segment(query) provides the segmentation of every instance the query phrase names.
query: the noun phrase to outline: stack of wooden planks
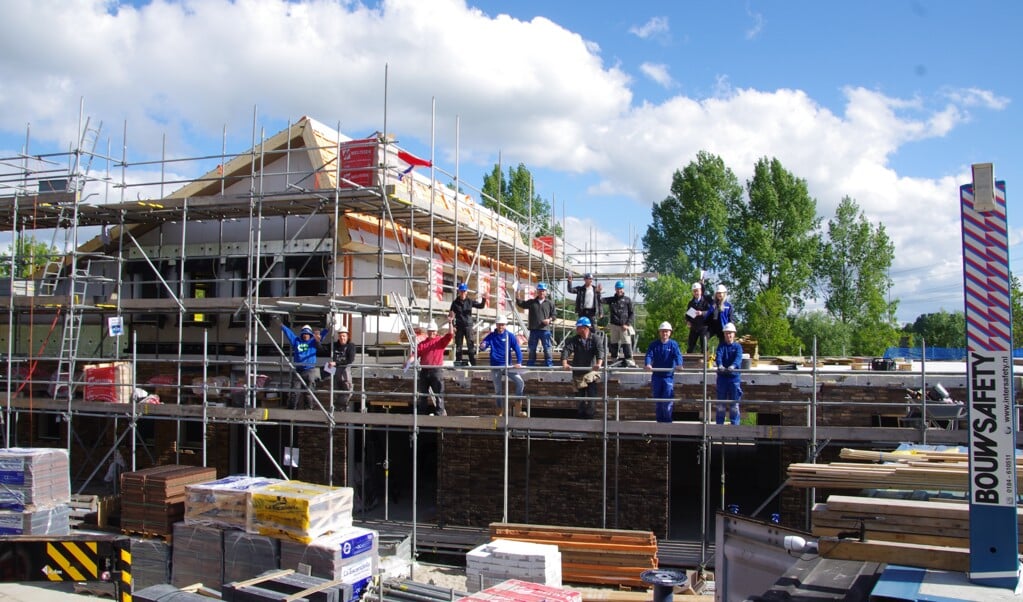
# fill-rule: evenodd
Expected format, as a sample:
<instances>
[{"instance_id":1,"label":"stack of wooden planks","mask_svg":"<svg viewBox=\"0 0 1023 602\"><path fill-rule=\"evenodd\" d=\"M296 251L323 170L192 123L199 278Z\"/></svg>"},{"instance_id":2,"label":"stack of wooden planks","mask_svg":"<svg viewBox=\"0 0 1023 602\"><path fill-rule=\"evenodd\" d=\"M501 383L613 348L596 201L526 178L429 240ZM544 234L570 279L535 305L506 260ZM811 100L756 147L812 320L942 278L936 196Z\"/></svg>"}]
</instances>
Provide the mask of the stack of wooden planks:
<instances>
[{"instance_id":1,"label":"stack of wooden planks","mask_svg":"<svg viewBox=\"0 0 1023 602\"><path fill-rule=\"evenodd\" d=\"M175 465L165 465L121 474L121 484L122 506L121 527L124 532L160 536L168 538L172 535L174 522L182 521L184 515L184 505L187 485L211 481L217 478L215 468Z\"/></svg>"},{"instance_id":2,"label":"stack of wooden planks","mask_svg":"<svg viewBox=\"0 0 1023 602\"><path fill-rule=\"evenodd\" d=\"M963 502L903 500L831 495L825 503L816 503L812 512L813 534L822 537L857 532L862 522L867 540L875 540L932 546L945 546L969 549L969 505ZM1017 509L1017 525L1023 525L1023 512Z\"/></svg>"},{"instance_id":3,"label":"stack of wooden planks","mask_svg":"<svg viewBox=\"0 0 1023 602\"><path fill-rule=\"evenodd\" d=\"M835 462L827 464L793 463L788 468L788 484L797 487L811 487L841 489L881 488L886 489L925 489L963 491L968 490L968 460L965 454L952 451L883 452L862 450L842 449L841 458L871 462L884 462L880 464L869 464L862 462ZM1017 458L1017 479L1023 478L1023 463Z\"/></svg>"},{"instance_id":4,"label":"stack of wooden planks","mask_svg":"<svg viewBox=\"0 0 1023 602\"><path fill-rule=\"evenodd\" d=\"M491 523L490 528L491 539L514 540L558 546L562 559L562 581L568 583L584 583L606 585L621 585L646 588L650 586L641 580L641 572L658 567L657 540L653 532L505 523Z\"/></svg>"}]
</instances>

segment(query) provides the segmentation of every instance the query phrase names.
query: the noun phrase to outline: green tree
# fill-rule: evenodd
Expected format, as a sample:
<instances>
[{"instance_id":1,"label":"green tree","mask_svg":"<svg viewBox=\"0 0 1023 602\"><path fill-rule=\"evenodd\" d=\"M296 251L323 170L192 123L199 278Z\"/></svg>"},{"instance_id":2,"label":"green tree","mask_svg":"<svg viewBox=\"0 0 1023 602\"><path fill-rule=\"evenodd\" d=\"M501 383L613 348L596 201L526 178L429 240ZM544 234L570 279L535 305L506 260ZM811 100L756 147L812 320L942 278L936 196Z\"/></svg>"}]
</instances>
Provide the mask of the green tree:
<instances>
[{"instance_id":1,"label":"green tree","mask_svg":"<svg viewBox=\"0 0 1023 602\"><path fill-rule=\"evenodd\" d=\"M34 236L18 236L14 245L13 259L15 268L14 273L16 278L29 278L49 262L58 258L58 248L37 240ZM10 250L0 254L0 278L9 278L11 274L12 260L12 255Z\"/></svg>"},{"instance_id":2,"label":"green tree","mask_svg":"<svg viewBox=\"0 0 1023 602\"><path fill-rule=\"evenodd\" d=\"M652 221L643 238L647 269L689 280L703 269L717 270L721 266L728 247L726 236L729 208L741 202L742 188L737 178L720 157L700 150L695 160L674 173L669 196L652 207Z\"/></svg>"},{"instance_id":3,"label":"green tree","mask_svg":"<svg viewBox=\"0 0 1023 602\"><path fill-rule=\"evenodd\" d=\"M827 223L828 238L817 255L816 271L827 311L844 325L852 328L852 346L849 352L855 354L878 354L898 340L898 333L895 318L897 301L890 302L885 299L893 284L887 273L894 259L894 245L887 235L883 225L872 226L853 199L844 197L837 208L834 218Z\"/></svg>"},{"instance_id":4,"label":"green tree","mask_svg":"<svg viewBox=\"0 0 1023 602\"><path fill-rule=\"evenodd\" d=\"M818 356L842 356L849 355L852 348L852 328L848 325L841 322L825 310L800 312L792 318L792 333L802 342L802 355L811 355L813 351L813 344L816 337Z\"/></svg>"},{"instance_id":5,"label":"green tree","mask_svg":"<svg viewBox=\"0 0 1023 602\"><path fill-rule=\"evenodd\" d=\"M737 203L730 211L728 230L729 244L738 251L726 255L727 276L730 286L730 298L739 316L746 319L748 332L758 340L762 348L791 350L794 339L789 330L787 314L792 307L800 308L813 289L813 265L820 246L819 228L820 220L816 216L816 201L809 195L805 181L786 171L778 160L763 158L756 163L752 179L747 182L748 203ZM771 301L770 307L759 306L761 295L768 291L772 293L763 299ZM770 336L782 336L783 340L769 341ZM756 319L749 314L756 309Z\"/></svg>"},{"instance_id":6,"label":"green tree","mask_svg":"<svg viewBox=\"0 0 1023 602\"><path fill-rule=\"evenodd\" d=\"M689 287L686 282L675 276L669 274L660 276L656 279L647 281L644 287L644 298L645 318L637 330L639 337L639 350L646 349L647 344L657 338L660 323L666 321L671 323L674 327L672 338L682 343L683 348L687 334L684 323L684 316L690 295Z\"/></svg>"},{"instance_id":7,"label":"green tree","mask_svg":"<svg viewBox=\"0 0 1023 602\"><path fill-rule=\"evenodd\" d=\"M532 174L524 164L520 163L515 167L509 167L507 180L499 164L495 164L490 173L484 174L482 190L482 204L503 216L508 217L520 225L524 242L528 243L536 236L552 235L560 236L564 233L561 224L552 223L552 212L550 204L534 191Z\"/></svg>"},{"instance_id":8,"label":"green tree","mask_svg":"<svg viewBox=\"0 0 1023 602\"><path fill-rule=\"evenodd\" d=\"M914 336L914 341L918 346L922 338L927 346L940 347L966 347L965 318L963 311L948 312L943 309L938 312L920 315L908 329Z\"/></svg>"},{"instance_id":9,"label":"green tree","mask_svg":"<svg viewBox=\"0 0 1023 602\"><path fill-rule=\"evenodd\" d=\"M1011 278L1010 300L1012 315L1012 344L1014 349L1023 347L1023 291L1019 278L1014 275Z\"/></svg>"},{"instance_id":10,"label":"green tree","mask_svg":"<svg viewBox=\"0 0 1023 602\"><path fill-rule=\"evenodd\" d=\"M788 302L783 294L775 288L771 287L758 293L753 303L749 305L745 317L744 325L746 332L757 339L760 353L768 355L778 355L795 354L799 352L800 342L792 333L791 325L786 316Z\"/></svg>"}]
</instances>

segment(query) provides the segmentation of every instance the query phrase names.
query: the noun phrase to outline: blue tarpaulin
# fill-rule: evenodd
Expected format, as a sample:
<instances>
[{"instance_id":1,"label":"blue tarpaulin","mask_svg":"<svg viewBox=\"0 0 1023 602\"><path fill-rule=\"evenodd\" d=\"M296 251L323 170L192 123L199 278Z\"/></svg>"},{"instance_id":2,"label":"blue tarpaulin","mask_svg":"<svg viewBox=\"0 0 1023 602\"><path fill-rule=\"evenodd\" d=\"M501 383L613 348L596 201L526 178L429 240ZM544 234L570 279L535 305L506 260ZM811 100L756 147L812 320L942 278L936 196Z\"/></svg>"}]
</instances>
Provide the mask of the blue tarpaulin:
<instances>
[{"instance_id":1,"label":"blue tarpaulin","mask_svg":"<svg viewBox=\"0 0 1023 602\"><path fill-rule=\"evenodd\" d=\"M931 347L929 345L926 349L926 361L964 361L967 356L966 348ZM914 360L918 361L924 359L921 348L917 347L890 347L886 349L883 357L887 359L899 359ZM1023 348L1013 349L1013 358L1023 358Z\"/></svg>"}]
</instances>

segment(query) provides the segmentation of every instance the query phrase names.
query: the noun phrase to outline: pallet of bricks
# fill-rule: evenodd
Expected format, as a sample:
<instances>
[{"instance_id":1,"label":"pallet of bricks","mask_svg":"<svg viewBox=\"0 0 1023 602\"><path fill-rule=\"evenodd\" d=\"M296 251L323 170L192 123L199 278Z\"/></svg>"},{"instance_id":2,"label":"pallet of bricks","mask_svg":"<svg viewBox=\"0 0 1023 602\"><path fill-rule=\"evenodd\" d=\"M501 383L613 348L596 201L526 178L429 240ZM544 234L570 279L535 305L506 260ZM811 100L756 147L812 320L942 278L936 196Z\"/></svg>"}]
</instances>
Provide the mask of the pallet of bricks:
<instances>
[{"instance_id":1,"label":"pallet of bricks","mask_svg":"<svg viewBox=\"0 0 1023 602\"><path fill-rule=\"evenodd\" d=\"M0 448L0 535L67 535L70 531L70 482L68 453L64 449L50 448Z\"/></svg>"},{"instance_id":2,"label":"pallet of bricks","mask_svg":"<svg viewBox=\"0 0 1023 602\"><path fill-rule=\"evenodd\" d=\"M121 527L125 533L168 538L172 537L174 524L183 520L185 512L186 485L210 481L216 478L215 468L178 465L164 465L121 474L121 491L122 501Z\"/></svg>"},{"instance_id":3,"label":"pallet of bricks","mask_svg":"<svg viewBox=\"0 0 1023 602\"><path fill-rule=\"evenodd\" d=\"M493 540L512 540L557 546L560 552L562 565L561 576L565 583L582 583L604 585L621 585L640 588L651 587L641 579L642 572L658 567L656 538L651 531L620 530L505 523L491 523L490 535Z\"/></svg>"}]
</instances>

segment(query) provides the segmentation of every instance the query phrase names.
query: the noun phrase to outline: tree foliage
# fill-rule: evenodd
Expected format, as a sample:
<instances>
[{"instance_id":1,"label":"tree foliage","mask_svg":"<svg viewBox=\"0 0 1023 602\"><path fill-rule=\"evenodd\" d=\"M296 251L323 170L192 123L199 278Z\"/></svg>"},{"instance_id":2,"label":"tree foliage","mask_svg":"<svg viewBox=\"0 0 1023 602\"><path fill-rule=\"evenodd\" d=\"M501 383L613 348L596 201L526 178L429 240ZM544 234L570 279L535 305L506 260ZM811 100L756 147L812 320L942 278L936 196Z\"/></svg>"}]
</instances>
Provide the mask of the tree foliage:
<instances>
[{"instance_id":1,"label":"tree foliage","mask_svg":"<svg viewBox=\"0 0 1023 602\"><path fill-rule=\"evenodd\" d=\"M866 218L855 201L848 196L839 203L834 217L827 225L828 237L817 257L816 270L819 286L828 312L843 324L852 328L851 353L861 355L875 355L897 342L898 335L895 319L897 302L889 302L886 298L892 284L888 271L894 259L894 246L888 237L884 225L873 226Z\"/></svg>"},{"instance_id":2,"label":"tree foliage","mask_svg":"<svg viewBox=\"0 0 1023 602\"><path fill-rule=\"evenodd\" d=\"M670 322L674 327L672 338L682 343L683 349L687 334L684 318L687 302L691 298L689 287L685 281L673 275L660 275L656 280L648 280L644 285L645 309L646 317L638 329L640 349L645 350L647 344L658 337L658 326L665 321Z\"/></svg>"},{"instance_id":3,"label":"tree foliage","mask_svg":"<svg viewBox=\"0 0 1023 602\"><path fill-rule=\"evenodd\" d=\"M1010 300L1012 315L1012 345L1014 349L1023 347L1023 289L1019 278L1014 275L1011 277Z\"/></svg>"},{"instance_id":4,"label":"tree foliage","mask_svg":"<svg viewBox=\"0 0 1023 602\"><path fill-rule=\"evenodd\" d=\"M643 238L647 269L689 280L703 270L719 271L728 250L727 229L729 208L741 203L743 190L736 177L720 157L700 150L695 160L674 173L669 196L653 206L651 224Z\"/></svg>"},{"instance_id":5,"label":"tree foliage","mask_svg":"<svg viewBox=\"0 0 1023 602\"><path fill-rule=\"evenodd\" d=\"M491 172L484 174L482 190L482 204L503 216L508 217L520 225L524 242L529 242L533 237L553 234L560 237L563 233L562 228L559 224L553 223L551 205L534 191L532 174L524 164L520 163L515 167L509 167L506 179L499 164L495 164Z\"/></svg>"},{"instance_id":6,"label":"tree foliage","mask_svg":"<svg viewBox=\"0 0 1023 602\"><path fill-rule=\"evenodd\" d=\"M792 318L792 331L802 344L802 355L812 355L816 338L816 352L818 356L842 356L850 354L852 347L852 326L843 323L826 311L817 310L799 313Z\"/></svg>"},{"instance_id":7,"label":"tree foliage","mask_svg":"<svg viewBox=\"0 0 1023 602\"><path fill-rule=\"evenodd\" d=\"M32 235L17 237L14 246L13 260L14 264L14 273L16 278L29 278L50 261L58 257L59 250L55 247L38 240ZM11 274L12 260L12 255L10 250L0 254L0 278L9 278Z\"/></svg>"},{"instance_id":8,"label":"tree foliage","mask_svg":"<svg viewBox=\"0 0 1023 602\"><path fill-rule=\"evenodd\" d=\"M961 348L966 346L965 321L965 316L962 311L948 312L943 309L938 312L921 315L906 329L913 334L914 344L919 346L923 341L927 346L938 347L952 347Z\"/></svg>"},{"instance_id":9,"label":"tree foliage","mask_svg":"<svg viewBox=\"0 0 1023 602\"><path fill-rule=\"evenodd\" d=\"M794 355L799 352L800 342L792 333L791 324L786 316L788 303L781 291L771 287L758 293L753 303L749 304L743 325L745 331L757 339L760 352L769 355Z\"/></svg>"},{"instance_id":10,"label":"tree foliage","mask_svg":"<svg viewBox=\"0 0 1023 602\"><path fill-rule=\"evenodd\" d=\"M805 180L797 178L785 169L777 159L763 158L756 163L752 179L747 182L748 203L738 205L730 217L728 239L737 252L729 254L727 264L732 287L738 298L732 301L744 311L750 300L755 299L760 292L770 289L781 295L786 312L791 304L798 308L811 291L814 258L819 248L819 219L816 215L816 201L809 195Z\"/></svg>"}]
</instances>

